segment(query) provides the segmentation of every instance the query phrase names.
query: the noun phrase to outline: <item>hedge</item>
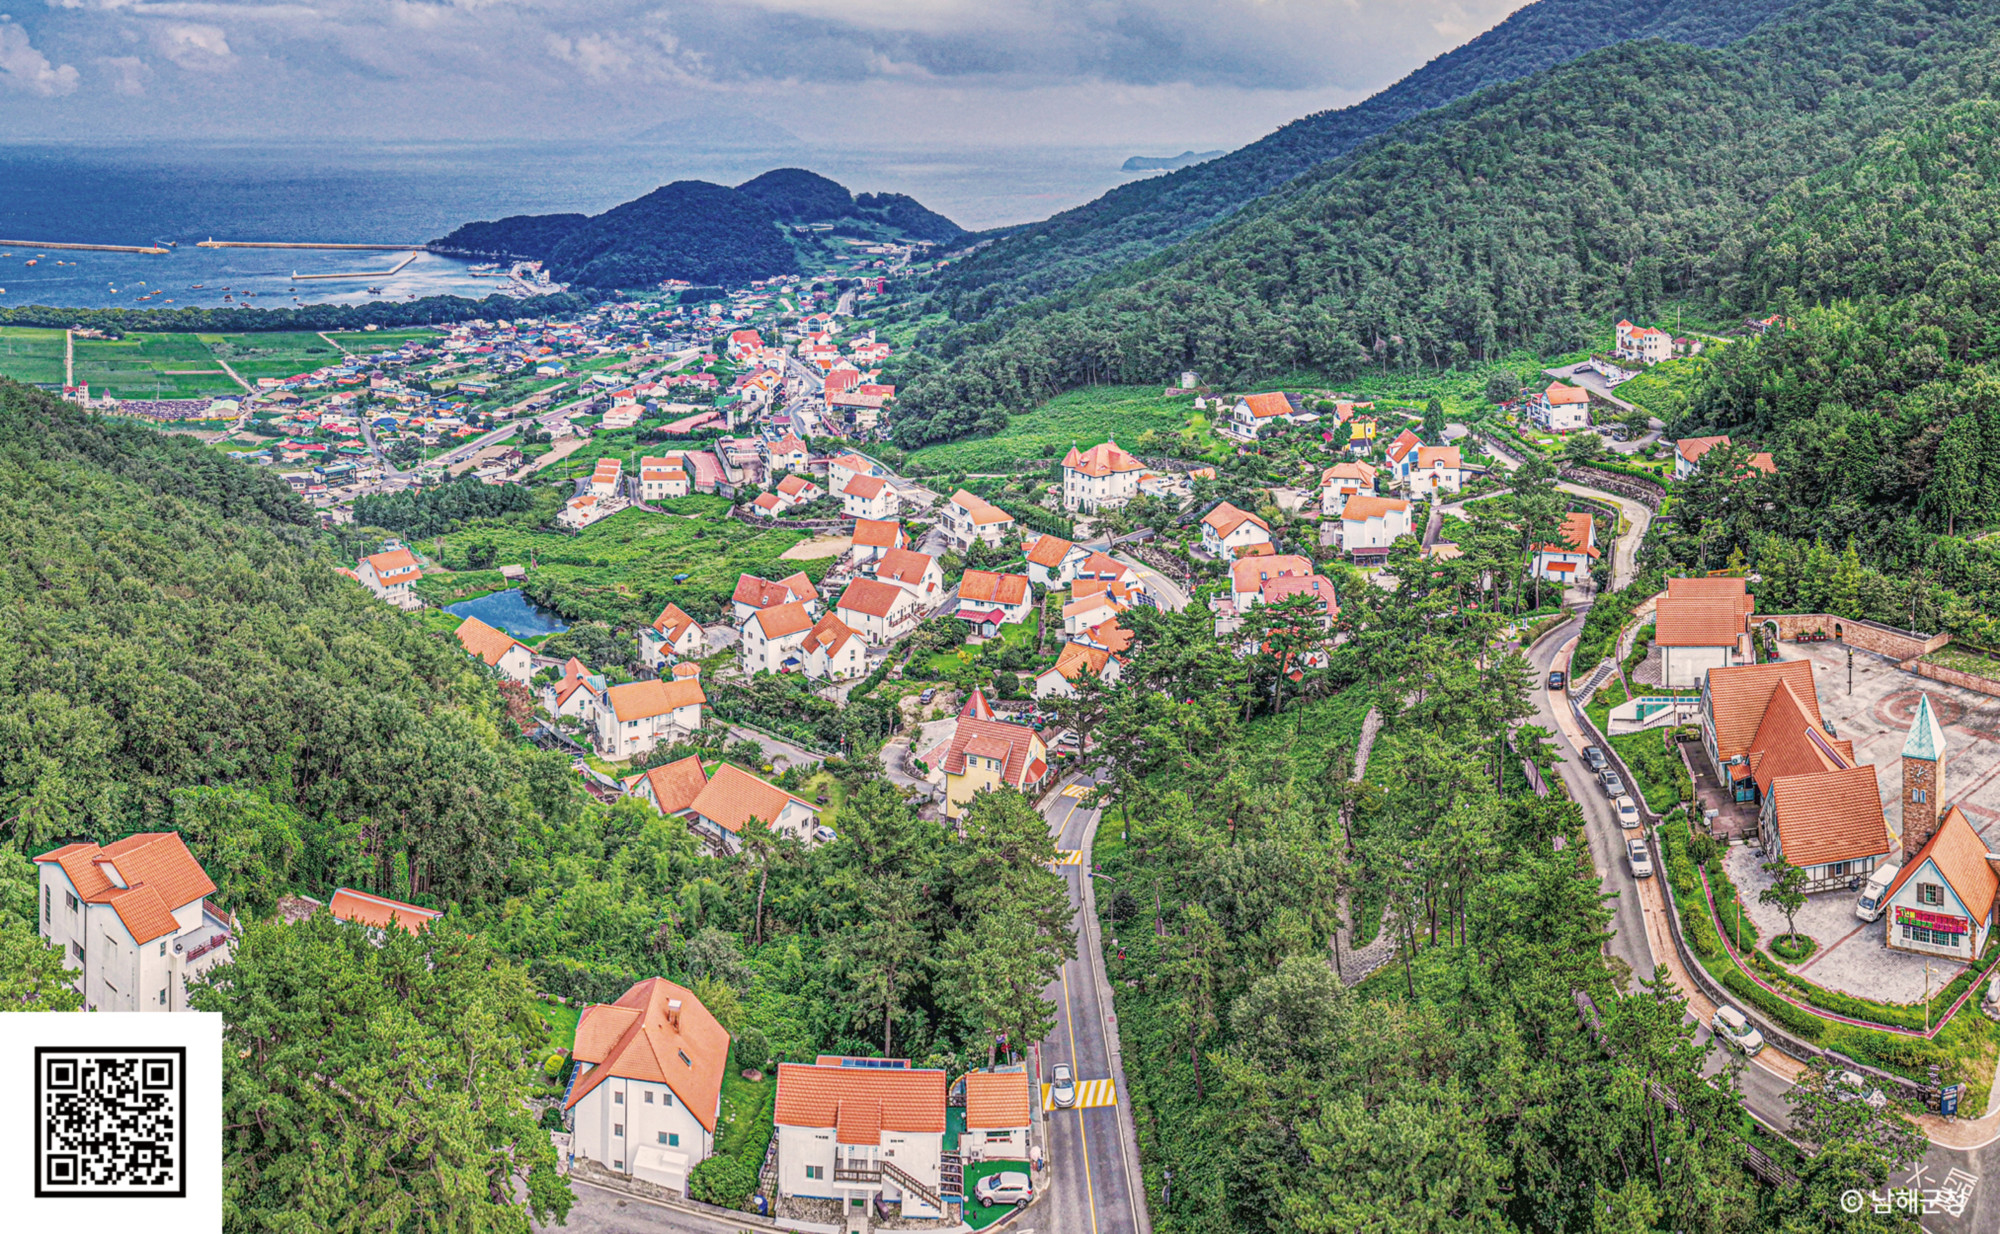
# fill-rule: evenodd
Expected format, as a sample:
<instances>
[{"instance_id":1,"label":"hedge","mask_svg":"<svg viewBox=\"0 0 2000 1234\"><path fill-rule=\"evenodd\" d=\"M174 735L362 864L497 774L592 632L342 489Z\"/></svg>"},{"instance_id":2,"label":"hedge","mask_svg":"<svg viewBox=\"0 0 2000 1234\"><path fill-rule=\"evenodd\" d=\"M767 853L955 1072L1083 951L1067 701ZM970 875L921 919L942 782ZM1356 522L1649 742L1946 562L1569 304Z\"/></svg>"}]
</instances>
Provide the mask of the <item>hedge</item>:
<instances>
[{"instance_id":1,"label":"hedge","mask_svg":"<svg viewBox=\"0 0 2000 1234\"><path fill-rule=\"evenodd\" d=\"M532 960L529 966L530 979L545 993L561 996L571 1002L612 1003L644 977L628 969L562 958L545 957Z\"/></svg>"},{"instance_id":2,"label":"hedge","mask_svg":"<svg viewBox=\"0 0 2000 1234\"><path fill-rule=\"evenodd\" d=\"M1766 991L1732 962L1718 966L1721 984L1795 1035L1810 1042L1818 1043L1828 1026L1828 1022Z\"/></svg>"}]
</instances>

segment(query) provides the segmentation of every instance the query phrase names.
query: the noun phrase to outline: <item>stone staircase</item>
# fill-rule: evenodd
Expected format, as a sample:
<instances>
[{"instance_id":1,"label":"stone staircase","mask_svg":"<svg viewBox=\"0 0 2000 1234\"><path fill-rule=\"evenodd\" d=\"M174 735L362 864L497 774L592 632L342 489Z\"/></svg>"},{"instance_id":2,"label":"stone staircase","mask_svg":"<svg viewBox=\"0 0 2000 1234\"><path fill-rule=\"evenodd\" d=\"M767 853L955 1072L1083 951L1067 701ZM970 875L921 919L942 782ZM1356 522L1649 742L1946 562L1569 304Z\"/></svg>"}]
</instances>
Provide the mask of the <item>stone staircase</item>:
<instances>
[{"instance_id":1,"label":"stone staircase","mask_svg":"<svg viewBox=\"0 0 2000 1234\"><path fill-rule=\"evenodd\" d=\"M1596 690L1617 673L1617 662L1608 658L1600 663L1587 680L1579 682L1572 676L1569 692L1572 702L1579 707L1586 706Z\"/></svg>"}]
</instances>

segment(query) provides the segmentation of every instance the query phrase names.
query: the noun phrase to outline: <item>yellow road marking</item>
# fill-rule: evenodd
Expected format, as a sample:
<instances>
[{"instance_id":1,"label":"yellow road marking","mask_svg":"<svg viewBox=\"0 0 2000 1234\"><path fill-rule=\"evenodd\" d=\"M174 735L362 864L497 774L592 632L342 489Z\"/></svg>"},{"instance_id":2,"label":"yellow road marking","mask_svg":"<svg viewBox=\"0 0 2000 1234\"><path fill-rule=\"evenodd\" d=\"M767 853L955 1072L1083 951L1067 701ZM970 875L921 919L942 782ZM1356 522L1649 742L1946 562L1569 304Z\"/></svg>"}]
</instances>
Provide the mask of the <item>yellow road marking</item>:
<instances>
[{"instance_id":1,"label":"yellow road marking","mask_svg":"<svg viewBox=\"0 0 2000 1234\"><path fill-rule=\"evenodd\" d=\"M1061 792L1061 796L1073 799L1080 799L1091 791L1092 787L1079 782L1066 786Z\"/></svg>"},{"instance_id":2,"label":"yellow road marking","mask_svg":"<svg viewBox=\"0 0 2000 1234\"><path fill-rule=\"evenodd\" d=\"M1062 850L1058 849L1054 865L1063 866L1080 865L1082 858L1082 850Z\"/></svg>"},{"instance_id":3,"label":"yellow road marking","mask_svg":"<svg viewBox=\"0 0 2000 1234\"><path fill-rule=\"evenodd\" d=\"M1074 1104L1068 1108L1083 1109L1117 1105L1115 1081L1111 1079L1100 1080L1076 1081L1075 1086L1076 1093ZM1052 1112L1058 1108L1053 1102L1053 1085L1044 1083L1042 1090L1044 1113Z\"/></svg>"},{"instance_id":4,"label":"yellow road marking","mask_svg":"<svg viewBox=\"0 0 2000 1234\"><path fill-rule=\"evenodd\" d=\"M1087 1131L1080 1119L1077 1126L1081 1144L1087 1195L1091 1217L1091 1228L1094 1234L1099 1230L1094 1194L1094 1187L1091 1178ZM1070 1040L1072 1067L1077 1056L1074 1038L1073 1016L1071 1010L1071 1001L1065 966L1060 972L1064 994L1064 1016Z\"/></svg>"}]
</instances>

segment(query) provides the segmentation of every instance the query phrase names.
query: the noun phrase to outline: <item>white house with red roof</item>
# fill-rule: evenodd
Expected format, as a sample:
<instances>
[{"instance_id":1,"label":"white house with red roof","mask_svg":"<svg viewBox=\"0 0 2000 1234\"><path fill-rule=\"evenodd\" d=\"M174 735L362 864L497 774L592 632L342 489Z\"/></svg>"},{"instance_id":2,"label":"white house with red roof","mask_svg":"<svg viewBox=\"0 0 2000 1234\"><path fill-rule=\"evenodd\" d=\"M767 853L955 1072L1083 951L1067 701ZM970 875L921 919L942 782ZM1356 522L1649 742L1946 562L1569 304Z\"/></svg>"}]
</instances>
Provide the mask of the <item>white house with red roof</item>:
<instances>
[{"instance_id":1,"label":"white house with red roof","mask_svg":"<svg viewBox=\"0 0 2000 1234\"><path fill-rule=\"evenodd\" d=\"M1619 358L1637 360L1648 364L1659 363L1671 358L1673 353L1673 340L1670 332L1650 327L1637 326L1622 319L1615 328L1616 342L1615 353Z\"/></svg>"},{"instance_id":2,"label":"white house with red roof","mask_svg":"<svg viewBox=\"0 0 2000 1234\"><path fill-rule=\"evenodd\" d=\"M1034 1086L1023 1063L967 1073L962 1079L966 1127L960 1145L981 1160L1029 1160Z\"/></svg>"},{"instance_id":3,"label":"white house with red roof","mask_svg":"<svg viewBox=\"0 0 2000 1234\"><path fill-rule=\"evenodd\" d=\"M774 474L786 471L802 471L807 467L808 453L806 446L793 433L787 433L783 438L774 442L764 438L764 446L769 470Z\"/></svg>"},{"instance_id":4,"label":"white house with red roof","mask_svg":"<svg viewBox=\"0 0 2000 1234\"><path fill-rule=\"evenodd\" d=\"M1319 417L1314 413L1304 410L1296 397L1282 392L1268 392L1247 395L1239 398L1229 416L1219 427L1238 438L1254 441L1273 424L1301 424L1315 422Z\"/></svg>"},{"instance_id":5,"label":"white house with red roof","mask_svg":"<svg viewBox=\"0 0 2000 1234\"><path fill-rule=\"evenodd\" d=\"M942 570L936 559L927 554L908 549L895 549L886 553L875 563L873 574L877 581L894 585L911 593L923 611L941 602L945 590Z\"/></svg>"},{"instance_id":6,"label":"white house with red roof","mask_svg":"<svg viewBox=\"0 0 2000 1234\"><path fill-rule=\"evenodd\" d=\"M1416 497L1424 497L1439 493L1458 493L1461 489L1466 475L1459 448L1454 446L1420 446L1415 450L1415 459L1408 476L1411 494Z\"/></svg>"},{"instance_id":7,"label":"white house with red roof","mask_svg":"<svg viewBox=\"0 0 2000 1234\"><path fill-rule=\"evenodd\" d=\"M1350 554L1385 555L1397 539L1414 534L1411 503L1407 500L1357 495L1348 499L1341 512L1342 548Z\"/></svg>"},{"instance_id":8,"label":"white house with red roof","mask_svg":"<svg viewBox=\"0 0 2000 1234\"><path fill-rule=\"evenodd\" d=\"M1268 525L1264 520L1225 501L1210 510L1201 520L1202 547L1211 555L1226 560L1239 556L1242 550L1256 546L1271 544L1273 539Z\"/></svg>"},{"instance_id":9,"label":"white house with red roof","mask_svg":"<svg viewBox=\"0 0 2000 1234\"><path fill-rule=\"evenodd\" d=\"M1346 461L1326 469L1321 476L1321 513L1327 517L1338 517L1348 497L1360 494L1374 495L1377 469L1368 463L1359 461Z\"/></svg>"},{"instance_id":10,"label":"white house with red roof","mask_svg":"<svg viewBox=\"0 0 2000 1234\"><path fill-rule=\"evenodd\" d=\"M1570 586L1586 584L1592 563L1602 555L1595 543L1595 521L1589 513L1572 512L1566 515L1559 542L1538 545L1531 566L1531 577Z\"/></svg>"},{"instance_id":11,"label":"white house with red roof","mask_svg":"<svg viewBox=\"0 0 2000 1234\"><path fill-rule=\"evenodd\" d=\"M1313 563L1305 556L1282 554L1238 559L1231 566L1231 601L1239 614L1263 600L1263 588L1270 580L1286 576L1308 577L1316 572Z\"/></svg>"},{"instance_id":12,"label":"white house with red roof","mask_svg":"<svg viewBox=\"0 0 2000 1234\"><path fill-rule=\"evenodd\" d=\"M1069 584L1084 561L1091 556L1090 552L1063 538L1049 534L1043 534L1023 540L1026 560L1026 573L1033 583L1049 589L1059 589Z\"/></svg>"},{"instance_id":13,"label":"white house with red roof","mask_svg":"<svg viewBox=\"0 0 2000 1234\"><path fill-rule=\"evenodd\" d=\"M1589 393L1583 388L1553 381L1545 390L1540 392L1530 401L1528 409L1531 421L1545 431L1564 432L1590 427Z\"/></svg>"},{"instance_id":14,"label":"white house with red roof","mask_svg":"<svg viewBox=\"0 0 2000 1234\"><path fill-rule=\"evenodd\" d=\"M978 793L1009 788L1026 793L1044 786L1050 774L1047 751L1038 733L1028 726L997 720L982 691L976 688L957 717L956 728L939 764L945 774L947 794L943 813L956 821Z\"/></svg>"},{"instance_id":15,"label":"white house with red roof","mask_svg":"<svg viewBox=\"0 0 2000 1234\"><path fill-rule=\"evenodd\" d=\"M652 625L640 631L639 638L642 661L650 668L658 669L670 660L698 658L707 651L706 635L699 623L673 603L668 603Z\"/></svg>"},{"instance_id":16,"label":"white house with red roof","mask_svg":"<svg viewBox=\"0 0 2000 1234\"><path fill-rule=\"evenodd\" d=\"M1073 446L1062 462L1064 508L1073 511L1094 512L1123 505L1137 494L1145 466L1111 440L1084 451Z\"/></svg>"},{"instance_id":17,"label":"white house with red roof","mask_svg":"<svg viewBox=\"0 0 2000 1234\"><path fill-rule=\"evenodd\" d=\"M1404 429L1386 448L1385 457L1392 484L1407 485L1416 466L1417 452L1421 447L1421 440L1411 429Z\"/></svg>"},{"instance_id":18,"label":"white house with red roof","mask_svg":"<svg viewBox=\"0 0 2000 1234\"><path fill-rule=\"evenodd\" d=\"M1700 688L1710 669L1754 662L1748 634L1748 619L1755 607L1742 578L1669 579L1668 593L1656 603L1653 641L1662 651L1662 683L1669 688Z\"/></svg>"},{"instance_id":19,"label":"white house with red roof","mask_svg":"<svg viewBox=\"0 0 2000 1234\"><path fill-rule=\"evenodd\" d=\"M622 476L622 460L612 457L605 457L598 460L589 483L589 493L602 498L620 495Z\"/></svg>"},{"instance_id":20,"label":"white house with red roof","mask_svg":"<svg viewBox=\"0 0 2000 1234\"><path fill-rule=\"evenodd\" d=\"M377 596L399 607L407 607L420 602L411 590L411 584L423 577L417 561L408 549L398 546L360 559L355 576Z\"/></svg>"},{"instance_id":21,"label":"white house with red roof","mask_svg":"<svg viewBox=\"0 0 2000 1234\"><path fill-rule=\"evenodd\" d=\"M969 547L976 539L997 548L1016 523L1012 515L964 489L959 489L941 509L941 527L959 547Z\"/></svg>"},{"instance_id":22,"label":"white house with red roof","mask_svg":"<svg viewBox=\"0 0 2000 1234\"><path fill-rule=\"evenodd\" d=\"M928 608L911 589L878 579L862 577L850 581L836 605L836 613L848 627L858 632L870 643L879 645L892 642L906 634L918 624Z\"/></svg>"},{"instance_id":23,"label":"white house with red roof","mask_svg":"<svg viewBox=\"0 0 2000 1234\"><path fill-rule=\"evenodd\" d=\"M995 626L1023 622L1035 606L1031 583L1026 575L967 569L962 575L958 591L957 617L972 624L983 633L992 633Z\"/></svg>"},{"instance_id":24,"label":"white house with red roof","mask_svg":"<svg viewBox=\"0 0 2000 1234\"><path fill-rule=\"evenodd\" d=\"M691 990L656 976L634 985L614 1003L587 1005L578 1021L573 1056L579 1066L563 1099L564 1122L573 1135L573 1152L621 1174L685 1194L689 1172L713 1152L720 1114L721 1085L728 1066L731 1038Z\"/></svg>"},{"instance_id":25,"label":"white house with red roof","mask_svg":"<svg viewBox=\"0 0 2000 1234\"><path fill-rule=\"evenodd\" d=\"M103 847L89 841L69 844L34 857L39 877L37 919L40 936L64 952L64 964L79 973L76 982L86 1010L134 1012L187 1011L185 983L227 959L233 947L234 921L207 901L217 889L176 832L137 833Z\"/></svg>"},{"instance_id":26,"label":"white house with red roof","mask_svg":"<svg viewBox=\"0 0 2000 1234\"><path fill-rule=\"evenodd\" d=\"M804 666L801 645L807 634L814 627L815 619L804 605L795 601L754 611L744 622L740 629L742 663L745 674L794 672L803 671Z\"/></svg>"},{"instance_id":27,"label":"white house with red roof","mask_svg":"<svg viewBox=\"0 0 2000 1234\"><path fill-rule=\"evenodd\" d=\"M566 662L560 679L543 687L542 695L543 705L553 717L575 719L588 728L595 729L596 712L607 684L606 677L592 672L574 656Z\"/></svg>"},{"instance_id":28,"label":"white house with red roof","mask_svg":"<svg viewBox=\"0 0 2000 1234\"><path fill-rule=\"evenodd\" d=\"M641 499L647 501L663 500L688 496L691 491L691 482L688 470L679 455L661 457L647 456L640 460Z\"/></svg>"},{"instance_id":29,"label":"white house with red roof","mask_svg":"<svg viewBox=\"0 0 2000 1234\"><path fill-rule=\"evenodd\" d=\"M2000 899L2000 879L1994 867L2000 856L1988 853L1987 844L1957 806L1953 806L1931 838L1903 863L1885 898L1885 943L1892 948L1968 962L1982 955L1995 925L1996 899Z\"/></svg>"},{"instance_id":30,"label":"white house with red roof","mask_svg":"<svg viewBox=\"0 0 2000 1234\"><path fill-rule=\"evenodd\" d=\"M763 348L764 344L759 333L755 330L746 329L731 332L727 344L727 354L730 360L740 362L746 361Z\"/></svg>"},{"instance_id":31,"label":"white house with red roof","mask_svg":"<svg viewBox=\"0 0 2000 1234\"><path fill-rule=\"evenodd\" d=\"M865 675L868 670L865 652L865 640L833 613L828 613L816 623L801 642L799 650L803 653L802 670L807 677L816 680L845 680Z\"/></svg>"},{"instance_id":32,"label":"white house with red roof","mask_svg":"<svg viewBox=\"0 0 2000 1234\"><path fill-rule=\"evenodd\" d=\"M880 560L889 552L908 548L908 537L898 521L857 518L851 541L850 552L855 565L864 568Z\"/></svg>"},{"instance_id":33,"label":"white house with red roof","mask_svg":"<svg viewBox=\"0 0 2000 1234\"><path fill-rule=\"evenodd\" d=\"M828 461L828 492L843 493L850 482L860 476L880 476L880 469L868 459L850 451L836 456Z\"/></svg>"},{"instance_id":34,"label":"white house with red roof","mask_svg":"<svg viewBox=\"0 0 2000 1234\"><path fill-rule=\"evenodd\" d=\"M899 1205L902 1219L943 1217L941 1168L946 1121L946 1072L913 1066L906 1060L820 1056L813 1064L779 1063L774 1114L777 1143L777 1194L782 1198L831 1200L845 1212L857 1203L871 1207L876 1199Z\"/></svg>"},{"instance_id":35,"label":"white house with red roof","mask_svg":"<svg viewBox=\"0 0 2000 1234\"><path fill-rule=\"evenodd\" d=\"M1694 474L1702 457L1716 447L1729 447L1732 443L1728 435L1685 438L1675 441L1674 479L1683 480Z\"/></svg>"},{"instance_id":36,"label":"white house with red roof","mask_svg":"<svg viewBox=\"0 0 2000 1234\"><path fill-rule=\"evenodd\" d=\"M1063 633L1072 638L1082 637L1090 628L1114 619L1121 613L1128 611L1137 600L1136 596L1121 583L1079 579L1072 587L1071 598L1063 605Z\"/></svg>"},{"instance_id":37,"label":"white house with red roof","mask_svg":"<svg viewBox=\"0 0 2000 1234\"><path fill-rule=\"evenodd\" d=\"M596 714L596 745L599 755L610 761L622 761L651 750L663 739L671 745L697 731L702 725L701 710L707 699L697 678L678 678L670 680L659 679L609 686L604 692Z\"/></svg>"},{"instance_id":38,"label":"white house with red roof","mask_svg":"<svg viewBox=\"0 0 2000 1234\"><path fill-rule=\"evenodd\" d=\"M900 502L895 489L879 476L865 475L850 479L840 493L844 514L851 518L883 521L894 519L900 508Z\"/></svg>"},{"instance_id":39,"label":"white house with red roof","mask_svg":"<svg viewBox=\"0 0 2000 1234\"><path fill-rule=\"evenodd\" d=\"M824 490L810 479L800 474L791 474L783 477L776 486L775 491L788 509L814 501L825 494Z\"/></svg>"},{"instance_id":40,"label":"white house with red roof","mask_svg":"<svg viewBox=\"0 0 2000 1234\"><path fill-rule=\"evenodd\" d=\"M747 574L741 575L732 596L733 620L739 626L758 610L794 602L803 604L816 621L824 607L816 587L803 571L775 582Z\"/></svg>"},{"instance_id":41,"label":"white house with red roof","mask_svg":"<svg viewBox=\"0 0 2000 1234\"><path fill-rule=\"evenodd\" d=\"M808 844L818 824L818 811L814 805L727 762L719 764L685 812L698 832L727 854L739 851L741 831L752 817L764 822L774 832Z\"/></svg>"},{"instance_id":42,"label":"white house with red roof","mask_svg":"<svg viewBox=\"0 0 2000 1234\"><path fill-rule=\"evenodd\" d=\"M341 887L334 892L328 907L333 918L344 923L355 924L376 932L399 928L414 936L432 922L443 916L442 910L429 909L351 888Z\"/></svg>"},{"instance_id":43,"label":"white house with red roof","mask_svg":"<svg viewBox=\"0 0 2000 1234\"><path fill-rule=\"evenodd\" d=\"M456 629L456 637L467 653L507 678L525 685L530 683L534 673L533 654L527 646L504 632L476 618L468 617Z\"/></svg>"}]
</instances>

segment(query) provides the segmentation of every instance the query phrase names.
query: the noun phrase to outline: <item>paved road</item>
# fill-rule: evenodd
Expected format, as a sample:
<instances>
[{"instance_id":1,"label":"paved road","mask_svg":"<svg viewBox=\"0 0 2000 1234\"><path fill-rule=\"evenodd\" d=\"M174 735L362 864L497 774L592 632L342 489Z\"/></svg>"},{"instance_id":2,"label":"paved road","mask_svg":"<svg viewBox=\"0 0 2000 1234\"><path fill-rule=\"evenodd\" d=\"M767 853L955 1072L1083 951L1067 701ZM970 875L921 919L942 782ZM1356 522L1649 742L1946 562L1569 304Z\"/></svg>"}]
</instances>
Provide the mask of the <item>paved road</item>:
<instances>
[{"instance_id":1,"label":"paved road","mask_svg":"<svg viewBox=\"0 0 2000 1234\"><path fill-rule=\"evenodd\" d=\"M1613 562L1613 589L1622 588L1636 576L1636 553L1650 526L1652 512L1639 502L1604 491L1559 480L1558 488L1566 492L1614 504L1620 509L1628 523L1627 533L1618 539ZM1519 464L1507 455L1495 453L1494 458L1500 470L1511 471L1518 469Z\"/></svg>"},{"instance_id":2,"label":"paved road","mask_svg":"<svg viewBox=\"0 0 2000 1234\"><path fill-rule=\"evenodd\" d=\"M1108 985L1105 981L1088 872L1090 852L1099 819L1098 811L1080 808L1078 800L1057 795L1046 811L1058 849L1082 852L1081 864L1060 866L1075 906L1079 957L1065 965L1045 994L1057 1008L1056 1029L1037 1049L1044 1076L1058 1063L1070 1063L1078 1081L1115 1080L1116 1105L1050 1112L1047 1124L1050 1170L1047 1194L1029 1224L1041 1230L1077 1234L1149 1234L1142 1180Z\"/></svg>"},{"instance_id":3,"label":"paved road","mask_svg":"<svg viewBox=\"0 0 2000 1234\"><path fill-rule=\"evenodd\" d=\"M533 1229L551 1234L706 1234L739 1234L753 1227L749 1221L734 1221L670 1207L635 1198L587 1183L572 1180L573 1205L564 1225L532 1225Z\"/></svg>"}]
</instances>

